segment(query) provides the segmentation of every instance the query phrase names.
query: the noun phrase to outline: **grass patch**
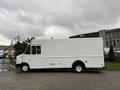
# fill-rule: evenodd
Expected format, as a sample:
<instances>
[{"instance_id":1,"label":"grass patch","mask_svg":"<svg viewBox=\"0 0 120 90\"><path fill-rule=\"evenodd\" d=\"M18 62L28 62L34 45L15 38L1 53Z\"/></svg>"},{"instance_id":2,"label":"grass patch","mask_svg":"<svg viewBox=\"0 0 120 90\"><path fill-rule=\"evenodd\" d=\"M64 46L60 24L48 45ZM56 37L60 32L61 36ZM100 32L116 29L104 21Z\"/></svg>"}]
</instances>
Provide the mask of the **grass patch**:
<instances>
[{"instance_id":1,"label":"grass patch","mask_svg":"<svg viewBox=\"0 0 120 90\"><path fill-rule=\"evenodd\" d=\"M120 62L105 62L105 65L106 69L120 69Z\"/></svg>"}]
</instances>

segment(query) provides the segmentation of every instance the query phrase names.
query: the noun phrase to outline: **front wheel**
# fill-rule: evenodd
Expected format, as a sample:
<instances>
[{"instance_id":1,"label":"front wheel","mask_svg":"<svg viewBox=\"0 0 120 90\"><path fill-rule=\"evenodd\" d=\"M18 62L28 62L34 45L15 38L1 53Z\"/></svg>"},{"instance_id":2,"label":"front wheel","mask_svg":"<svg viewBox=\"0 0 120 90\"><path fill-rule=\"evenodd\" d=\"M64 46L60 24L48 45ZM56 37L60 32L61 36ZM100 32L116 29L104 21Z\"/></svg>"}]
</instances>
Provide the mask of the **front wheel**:
<instances>
[{"instance_id":1,"label":"front wheel","mask_svg":"<svg viewBox=\"0 0 120 90\"><path fill-rule=\"evenodd\" d=\"M23 72L27 72L29 70L29 66L27 65L22 65L21 69Z\"/></svg>"}]
</instances>

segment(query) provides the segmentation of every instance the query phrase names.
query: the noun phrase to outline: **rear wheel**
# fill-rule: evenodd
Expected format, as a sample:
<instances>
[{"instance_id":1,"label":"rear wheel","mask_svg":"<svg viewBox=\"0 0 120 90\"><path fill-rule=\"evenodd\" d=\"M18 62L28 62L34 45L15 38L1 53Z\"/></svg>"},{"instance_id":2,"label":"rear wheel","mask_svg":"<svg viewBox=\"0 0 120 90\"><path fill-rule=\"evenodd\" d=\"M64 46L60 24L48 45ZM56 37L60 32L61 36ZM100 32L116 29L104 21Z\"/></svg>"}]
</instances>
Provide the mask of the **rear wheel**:
<instances>
[{"instance_id":1,"label":"rear wheel","mask_svg":"<svg viewBox=\"0 0 120 90\"><path fill-rule=\"evenodd\" d=\"M81 64L75 64L73 68L75 72L76 72L78 73L83 72L84 68L85 67Z\"/></svg>"}]
</instances>

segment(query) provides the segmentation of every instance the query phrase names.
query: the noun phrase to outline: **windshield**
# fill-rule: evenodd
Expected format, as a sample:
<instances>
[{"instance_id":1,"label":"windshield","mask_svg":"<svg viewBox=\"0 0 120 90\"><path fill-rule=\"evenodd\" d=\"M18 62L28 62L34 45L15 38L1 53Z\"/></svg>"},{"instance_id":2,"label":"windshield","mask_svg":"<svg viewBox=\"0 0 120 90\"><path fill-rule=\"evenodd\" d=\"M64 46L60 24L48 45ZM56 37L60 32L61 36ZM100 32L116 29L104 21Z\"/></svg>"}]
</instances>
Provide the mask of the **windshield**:
<instances>
[{"instance_id":1,"label":"windshield","mask_svg":"<svg viewBox=\"0 0 120 90\"><path fill-rule=\"evenodd\" d=\"M28 45L24 52L24 54L30 54L30 45Z\"/></svg>"}]
</instances>

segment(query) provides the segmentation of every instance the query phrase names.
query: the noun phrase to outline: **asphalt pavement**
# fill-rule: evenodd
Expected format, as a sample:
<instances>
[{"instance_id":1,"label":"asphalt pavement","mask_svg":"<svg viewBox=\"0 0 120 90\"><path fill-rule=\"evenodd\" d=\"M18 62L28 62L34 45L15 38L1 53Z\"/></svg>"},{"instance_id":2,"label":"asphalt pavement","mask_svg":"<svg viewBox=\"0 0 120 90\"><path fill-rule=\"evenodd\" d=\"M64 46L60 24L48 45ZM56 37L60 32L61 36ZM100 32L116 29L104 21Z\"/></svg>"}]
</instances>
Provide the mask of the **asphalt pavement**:
<instances>
[{"instance_id":1,"label":"asphalt pavement","mask_svg":"<svg viewBox=\"0 0 120 90\"><path fill-rule=\"evenodd\" d=\"M45 70L35 71L33 70L29 72L25 73L16 73L13 69L13 71L0 72L0 90L120 90L120 70L110 70L92 71L87 71L83 73L75 73L70 70L57 70Z\"/></svg>"}]
</instances>

